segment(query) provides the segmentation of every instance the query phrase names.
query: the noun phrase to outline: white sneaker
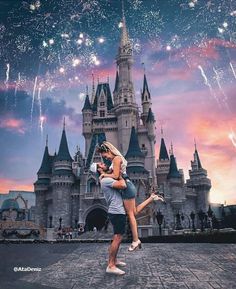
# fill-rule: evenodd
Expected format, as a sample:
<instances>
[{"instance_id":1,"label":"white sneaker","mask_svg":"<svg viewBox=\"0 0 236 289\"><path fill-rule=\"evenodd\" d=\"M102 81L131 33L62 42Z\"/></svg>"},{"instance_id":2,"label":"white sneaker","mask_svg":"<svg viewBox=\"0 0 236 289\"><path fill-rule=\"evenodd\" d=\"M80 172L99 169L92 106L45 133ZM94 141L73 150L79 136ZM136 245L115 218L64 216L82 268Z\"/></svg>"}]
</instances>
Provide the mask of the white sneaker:
<instances>
[{"instance_id":1,"label":"white sneaker","mask_svg":"<svg viewBox=\"0 0 236 289\"><path fill-rule=\"evenodd\" d=\"M132 243L128 249L129 252L136 251L134 250L141 249L142 245L141 246L141 241L139 240L135 242L132 242Z\"/></svg>"},{"instance_id":2,"label":"white sneaker","mask_svg":"<svg viewBox=\"0 0 236 289\"><path fill-rule=\"evenodd\" d=\"M125 272L116 267L111 268L107 267L106 269L106 273L118 275L124 275L125 273Z\"/></svg>"},{"instance_id":3,"label":"white sneaker","mask_svg":"<svg viewBox=\"0 0 236 289\"><path fill-rule=\"evenodd\" d=\"M153 193L152 192L151 197L152 197L154 201L159 201L159 200L163 202L164 204L165 202L165 200L163 196Z\"/></svg>"},{"instance_id":4,"label":"white sneaker","mask_svg":"<svg viewBox=\"0 0 236 289\"><path fill-rule=\"evenodd\" d=\"M126 263L121 261L117 261L116 264L116 266L118 266L122 267L126 266Z\"/></svg>"}]
</instances>

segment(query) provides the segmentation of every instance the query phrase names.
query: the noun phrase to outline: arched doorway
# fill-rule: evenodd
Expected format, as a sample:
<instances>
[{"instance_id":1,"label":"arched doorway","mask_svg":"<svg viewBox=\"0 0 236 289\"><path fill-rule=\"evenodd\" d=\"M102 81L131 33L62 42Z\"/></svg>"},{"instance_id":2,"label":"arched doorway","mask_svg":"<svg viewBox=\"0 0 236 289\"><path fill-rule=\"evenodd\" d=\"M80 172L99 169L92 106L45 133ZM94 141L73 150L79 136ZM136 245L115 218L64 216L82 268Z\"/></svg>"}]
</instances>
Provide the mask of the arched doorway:
<instances>
[{"instance_id":1,"label":"arched doorway","mask_svg":"<svg viewBox=\"0 0 236 289\"><path fill-rule=\"evenodd\" d=\"M95 226L98 229L96 230L101 230L105 226L107 218L107 212L104 210L100 208L96 208L89 212L86 218L85 230L88 231L92 231Z\"/></svg>"}]
</instances>

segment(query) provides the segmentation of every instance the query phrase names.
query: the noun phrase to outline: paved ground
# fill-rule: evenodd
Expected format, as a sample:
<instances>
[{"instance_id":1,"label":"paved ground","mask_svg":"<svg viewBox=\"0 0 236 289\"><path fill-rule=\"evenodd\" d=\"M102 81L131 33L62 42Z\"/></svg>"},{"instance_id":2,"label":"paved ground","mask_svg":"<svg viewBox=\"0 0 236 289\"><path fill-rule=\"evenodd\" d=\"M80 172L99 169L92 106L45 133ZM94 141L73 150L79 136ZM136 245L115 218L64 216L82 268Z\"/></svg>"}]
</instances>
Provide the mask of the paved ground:
<instances>
[{"instance_id":1,"label":"paved ground","mask_svg":"<svg viewBox=\"0 0 236 289\"><path fill-rule=\"evenodd\" d=\"M179 288L198 289L210 289L215 288L236 289L236 244L144 244L143 249L133 253L127 252L127 244L122 244L119 256L121 260L127 261L126 275L117 277L105 274L107 251L108 243L72 243L70 244L0 244L0 289L52 289L56 288L67 289L97 289L101 288L132 289L146 289L150 288L161 289L175 289ZM42 272L14 272L13 267L40 267Z\"/></svg>"}]
</instances>

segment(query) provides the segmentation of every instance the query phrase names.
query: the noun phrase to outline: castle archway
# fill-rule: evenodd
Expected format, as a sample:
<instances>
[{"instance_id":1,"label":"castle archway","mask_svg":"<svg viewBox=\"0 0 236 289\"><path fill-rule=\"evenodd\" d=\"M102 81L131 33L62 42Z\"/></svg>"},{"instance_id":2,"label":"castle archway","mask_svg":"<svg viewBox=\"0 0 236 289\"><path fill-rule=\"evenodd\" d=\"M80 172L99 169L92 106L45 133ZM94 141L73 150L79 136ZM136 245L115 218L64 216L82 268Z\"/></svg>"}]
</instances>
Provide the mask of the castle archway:
<instances>
[{"instance_id":1,"label":"castle archway","mask_svg":"<svg viewBox=\"0 0 236 289\"><path fill-rule=\"evenodd\" d=\"M85 230L88 231L92 231L94 227L96 227L98 231L99 230L103 229L106 224L107 218L107 213L104 209L100 208L94 208L94 209L90 211L87 215L85 222Z\"/></svg>"}]
</instances>

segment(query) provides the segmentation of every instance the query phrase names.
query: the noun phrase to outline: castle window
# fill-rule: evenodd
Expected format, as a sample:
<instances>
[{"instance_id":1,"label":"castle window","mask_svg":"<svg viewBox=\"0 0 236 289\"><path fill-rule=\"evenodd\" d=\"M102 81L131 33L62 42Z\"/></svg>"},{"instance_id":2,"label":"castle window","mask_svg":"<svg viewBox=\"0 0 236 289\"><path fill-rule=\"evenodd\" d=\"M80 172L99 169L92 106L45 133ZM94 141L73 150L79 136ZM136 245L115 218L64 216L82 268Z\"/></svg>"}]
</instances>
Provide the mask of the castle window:
<instances>
[{"instance_id":1,"label":"castle window","mask_svg":"<svg viewBox=\"0 0 236 289\"><path fill-rule=\"evenodd\" d=\"M102 107L105 106L105 102L100 102L100 106Z\"/></svg>"},{"instance_id":2,"label":"castle window","mask_svg":"<svg viewBox=\"0 0 236 289\"><path fill-rule=\"evenodd\" d=\"M101 110L103 111L100 111L100 117L105 117L105 111Z\"/></svg>"},{"instance_id":3,"label":"castle window","mask_svg":"<svg viewBox=\"0 0 236 289\"><path fill-rule=\"evenodd\" d=\"M126 121L126 128L127 126L127 119Z\"/></svg>"},{"instance_id":4,"label":"castle window","mask_svg":"<svg viewBox=\"0 0 236 289\"><path fill-rule=\"evenodd\" d=\"M128 102L127 98L124 98L124 102L127 103Z\"/></svg>"},{"instance_id":5,"label":"castle window","mask_svg":"<svg viewBox=\"0 0 236 289\"><path fill-rule=\"evenodd\" d=\"M142 148L144 149L145 148L145 144L142 144Z\"/></svg>"}]
</instances>

